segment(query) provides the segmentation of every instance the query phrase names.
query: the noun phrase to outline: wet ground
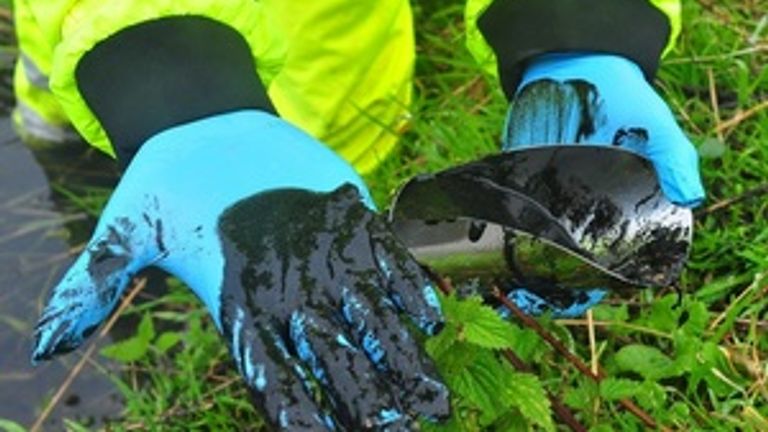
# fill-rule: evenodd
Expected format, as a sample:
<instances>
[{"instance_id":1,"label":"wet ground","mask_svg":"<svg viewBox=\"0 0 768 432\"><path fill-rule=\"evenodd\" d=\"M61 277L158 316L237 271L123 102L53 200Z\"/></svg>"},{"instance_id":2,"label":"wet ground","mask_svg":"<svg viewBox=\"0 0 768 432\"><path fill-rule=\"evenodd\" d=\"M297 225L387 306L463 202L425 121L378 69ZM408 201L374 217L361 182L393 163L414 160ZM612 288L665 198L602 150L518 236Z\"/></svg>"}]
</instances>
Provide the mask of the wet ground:
<instances>
[{"instance_id":1,"label":"wet ground","mask_svg":"<svg viewBox=\"0 0 768 432\"><path fill-rule=\"evenodd\" d=\"M95 220L86 212L88 197L95 196L94 188L102 188L102 196L114 183L115 175L113 162L78 143L51 151L30 151L15 135L7 117L0 120L0 419L8 419L27 427L31 425L83 353L83 349L59 359L32 368L29 359L32 342L32 330L48 291L56 283L85 241ZM63 417L99 424L102 419L117 416L121 408L119 394L105 373L99 368L114 369L98 355L77 376L45 424L44 430L63 430ZM86 202L74 203L84 198Z\"/></svg>"}]
</instances>

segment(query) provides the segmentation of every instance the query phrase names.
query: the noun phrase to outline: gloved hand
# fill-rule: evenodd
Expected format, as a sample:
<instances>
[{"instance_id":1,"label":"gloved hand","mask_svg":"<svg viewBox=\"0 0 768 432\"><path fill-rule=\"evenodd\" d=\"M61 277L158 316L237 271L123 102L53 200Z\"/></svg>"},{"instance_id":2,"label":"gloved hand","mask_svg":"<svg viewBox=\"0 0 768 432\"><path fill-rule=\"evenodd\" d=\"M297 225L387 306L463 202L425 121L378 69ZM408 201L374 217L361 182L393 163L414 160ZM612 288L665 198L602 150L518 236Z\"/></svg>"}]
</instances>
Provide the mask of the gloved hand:
<instances>
[{"instance_id":1,"label":"gloved hand","mask_svg":"<svg viewBox=\"0 0 768 432\"><path fill-rule=\"evenodd\" d=\"M669 200L681 206L692 207L699 205L704 200L704 192L699 173L697 151L679 127L669 108L646 80L640 68L628 59L610 54L549 54L536 59L528 65L517 91L511 101L503 136L503 151L527 146L583 143L613 145L624 147L648 158L653 164L658 175L662 190ZM573 316L582 314L605 296L605 290L573 292L533 292L522 289L514 289L509 292L510 299L527 312L536 314L550 309L556 316ZM595 161L595 169L599 169L600 161Z\"/></svg>"},{"instance_id":2,"label":"gloved hand","mask_svg":"<svg viewBox=\"0 0 768 432\"><path fill-rule=\"evenodd\" d=\"M428 335L440 330L441 312L432 284L375 212L365 186L352 168L327 148L279 118L258 110L242 110L183 124L156 134L141 146L108 203L89 244L52 293L37 325L34 362L75 349L112 311L131 277L148 265L158 266L183 280L203 302L226 341L240 371L268 420L282 428L291 430L405 428L418 415L439 419L448 413L447 389L437 381L433 367L397 315L404 311Z\"/></svg>"}]
</instances>

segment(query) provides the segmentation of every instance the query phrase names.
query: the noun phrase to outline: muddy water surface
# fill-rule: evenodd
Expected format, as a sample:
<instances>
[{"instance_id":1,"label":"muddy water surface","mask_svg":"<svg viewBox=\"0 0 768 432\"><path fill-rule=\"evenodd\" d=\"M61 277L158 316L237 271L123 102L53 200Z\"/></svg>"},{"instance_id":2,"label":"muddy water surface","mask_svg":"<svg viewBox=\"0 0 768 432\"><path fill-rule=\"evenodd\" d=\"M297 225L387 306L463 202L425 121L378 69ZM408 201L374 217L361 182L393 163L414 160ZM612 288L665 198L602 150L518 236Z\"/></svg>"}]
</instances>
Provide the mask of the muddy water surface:
<instances>
[{"instance_id":1,"label":"muddy water surface","mask_svg":"<svg viewBox=\"0 0 768 432\"><path fill-rule=\"evenodd\" d=\"M0 419L9 419L28 428L83 354L83 348L59 359L32 367L29 360L32 343L32 330L48 292L61 276L83 244L94 223L93 218L65 197L70 194L87 197L86 189L97 186L109 189L116 177L112 161L78 143L51 151L31 151L16 137L7 118L0 120ZM93 356L97 366L90 362L76 378L44 425L44 430L63 430L63 417L99 424L102 419L118 415L121 408L119 395L106 375L98 371L99 367L115 369L99 356Z\"/></svg>"}]
</instances>

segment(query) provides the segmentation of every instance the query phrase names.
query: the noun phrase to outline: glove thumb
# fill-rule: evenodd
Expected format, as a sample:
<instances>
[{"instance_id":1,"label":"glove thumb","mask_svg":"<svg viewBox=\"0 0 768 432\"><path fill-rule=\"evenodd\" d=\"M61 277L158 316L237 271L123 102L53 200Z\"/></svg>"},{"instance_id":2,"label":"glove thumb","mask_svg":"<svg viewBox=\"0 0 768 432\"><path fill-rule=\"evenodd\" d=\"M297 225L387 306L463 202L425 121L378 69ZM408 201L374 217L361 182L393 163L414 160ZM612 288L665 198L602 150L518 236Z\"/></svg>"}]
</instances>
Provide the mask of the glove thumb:
<instances>
[{"instance_id":1,"label":"glove thumb","mask_svg":"<svg viewBox=\"0 0 768 432\"><path fill-rule=\"evenodd\" d=\"M139 241L136 225L126 218L118 218L110 221L102 219L87 247L69 269L61 281L53 289L35 329L35 344L32 356L33 363L76 349L99 325L112 311L132 276L146 265L150 253L147 242Z\"/></svg>"}]
</instances>

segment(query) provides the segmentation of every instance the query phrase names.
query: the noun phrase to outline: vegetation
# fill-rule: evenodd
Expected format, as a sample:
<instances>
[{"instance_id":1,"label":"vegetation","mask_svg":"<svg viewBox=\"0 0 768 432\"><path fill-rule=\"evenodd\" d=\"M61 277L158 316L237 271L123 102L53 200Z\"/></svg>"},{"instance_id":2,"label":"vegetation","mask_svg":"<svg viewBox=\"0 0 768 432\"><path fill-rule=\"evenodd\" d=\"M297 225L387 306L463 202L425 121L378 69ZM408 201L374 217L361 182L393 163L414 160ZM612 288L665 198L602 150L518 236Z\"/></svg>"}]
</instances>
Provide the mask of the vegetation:
<instances>
[{"instance_id":1,"label":"vegetation","mask_svg":"<svg viewBox=\"0 0 768 432\"><path fill-rule=\"evenodd\" d=\"M676 48L663 64L656 84L700 151L708 200L697 212L695 238L689 264L680 285L684 294L680 305L673 289L639 291L630 297L612 296L593 311L594 320L538 318L537 322L577 356L600 367L606 377L598 382L588 377L526 325L515 319L506 321L476 299L459 300L450 295L442 298L448 324L443 333L425 342L453 392L454 417L444 425L424 424L426 430L568 430L561 417L554 415L554 404L566 405L580 424L593 431L642 430L648 426L621 401L628 400L662 427L672 430L768 430L768 137L768 17L763 0L685 0L683 34ZM167 296L126 308L123 313L141 318L135 335L100 352L125 364L121 373L111 376L125 397L125 415L112 423L109 430L162 429L259 430L262 424L207 314L187 290L174 281ZM493 79L481 75L463 45L462 0L420 2L416 7L419 54L413 122L400 153L368 180L382 208L400 183L414 174L443 168L496 151L506 102ZM506 351L528 366L528 373L512 365ZM86 430L89 425L69 422L71 430Z\"/></svg>"}]
</instances>

